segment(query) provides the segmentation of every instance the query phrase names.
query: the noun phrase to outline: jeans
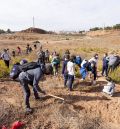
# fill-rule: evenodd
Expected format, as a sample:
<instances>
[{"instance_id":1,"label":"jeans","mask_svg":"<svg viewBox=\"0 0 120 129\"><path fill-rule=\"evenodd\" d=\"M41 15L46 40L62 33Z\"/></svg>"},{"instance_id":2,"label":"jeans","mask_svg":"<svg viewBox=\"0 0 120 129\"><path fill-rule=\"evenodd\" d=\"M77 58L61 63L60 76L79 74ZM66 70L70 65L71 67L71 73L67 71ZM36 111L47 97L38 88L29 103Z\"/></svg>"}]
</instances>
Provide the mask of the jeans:
<instances>
[{"instance_id":1,"label":"jeans","mask_svg":"<svg viewBox=\"0 0 120 129\"><path fill-rule=\"evenodd\" d=\"M68 78L68 74L64 74L64 87L68 86L67 85Z\"/></svg>"},{"instance_id":2,"label":"jeans","mask_svg":"<svg viewBox=\"0 0 120 129\"><path fill-rule=\"evenodd\" d=\"M103 66L102 69L102 74L103 76L105 71L105 75L108 76L107 72L108 74L108 67L107 66Z\"/></svg>"},{"instance_id":3,"label":"jeans","mask_svg":"<svg viewBox=\"0 0 120 129\"><path fill-rule=\"evenodd\" d=\"M72 89L73 84L74 80L74 75L69 75L68 73L68 85L70 92Z\"/></svg>"}]
</instances>

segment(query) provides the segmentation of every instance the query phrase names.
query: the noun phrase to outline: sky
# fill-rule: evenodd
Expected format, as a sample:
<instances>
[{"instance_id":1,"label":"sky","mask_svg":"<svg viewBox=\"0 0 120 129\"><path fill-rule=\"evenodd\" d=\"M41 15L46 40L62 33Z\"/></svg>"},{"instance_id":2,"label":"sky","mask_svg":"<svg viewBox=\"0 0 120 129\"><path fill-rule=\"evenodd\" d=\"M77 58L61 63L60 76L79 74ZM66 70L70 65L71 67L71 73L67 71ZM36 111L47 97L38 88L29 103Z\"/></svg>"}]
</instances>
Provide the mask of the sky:
<instances>
[{"instance_id":1,"label":"sky","mask_svg":"<svg viewBox=\"0 0 120 129\"><path fill-rule=\"evenodd\" d=\"M96 26L100 27L109 26L120 23L120 0L0 0L0 29L5 29L5 30L9 28L12 30L17 31L25 29L33 26L33 15L34 17L35 27L40 28L51 31L72 31L87 30L91 28Z\"/></svg>"}]
</instances>

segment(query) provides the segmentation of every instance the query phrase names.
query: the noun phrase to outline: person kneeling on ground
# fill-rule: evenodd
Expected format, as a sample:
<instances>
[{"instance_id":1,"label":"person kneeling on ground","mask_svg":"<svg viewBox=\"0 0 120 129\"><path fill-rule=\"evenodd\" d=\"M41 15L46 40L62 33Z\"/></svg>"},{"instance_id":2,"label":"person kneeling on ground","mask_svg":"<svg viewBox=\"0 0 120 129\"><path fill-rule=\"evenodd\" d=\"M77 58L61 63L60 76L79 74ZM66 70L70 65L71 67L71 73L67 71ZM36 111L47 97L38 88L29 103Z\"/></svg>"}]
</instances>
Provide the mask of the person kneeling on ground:
<instances>
[{"instance_id":1,"label":"person kneeling on ground","mask_svg":"<svg viewBox=\"0 0 120 129\"><path fill-rule=\"evenodd\" d=\"M106 86L104 86L103 92L109 94L107 95L113 96L113 95L115 91L115 84L111 78L109 77L106 78L106 79L108 82Z\"/></svg>"},{"instance_id":2,"label":"person kneeling on ground","mask_svg":"<svg viewBox=\"0 0 120 129\"><path fill-rule=\"evenodd\" d=\"M70 60L67 64L68 78L68 86L70 91L74 90L73 89L73 85L75 73L75 67L74 60L74 56L71 56Z\"/></svg>"},{"instance_id":3,"label":"person kneeling on ground","mask_svg":"<svg viewBox=\"0 0 120 129\"><path fill-rule=\"evenodd\" d=\"M30 95L30 89L28 85L31 85L33 88L34 95L36 100L40 99L39 94L38 96L38 92L45 94L45 91L41 90L41 89L38 84L39 84L40 79L43 75L41 68L42 67L36 67L38 68L28 70L24 72L21 72L19 75L19 80L23 90L24 94L26 109L26 113L32 113L32 109L31 109L29 101ZM20 62L21 65L25 63L24 62Z\"/></svg>"}]
</instances>

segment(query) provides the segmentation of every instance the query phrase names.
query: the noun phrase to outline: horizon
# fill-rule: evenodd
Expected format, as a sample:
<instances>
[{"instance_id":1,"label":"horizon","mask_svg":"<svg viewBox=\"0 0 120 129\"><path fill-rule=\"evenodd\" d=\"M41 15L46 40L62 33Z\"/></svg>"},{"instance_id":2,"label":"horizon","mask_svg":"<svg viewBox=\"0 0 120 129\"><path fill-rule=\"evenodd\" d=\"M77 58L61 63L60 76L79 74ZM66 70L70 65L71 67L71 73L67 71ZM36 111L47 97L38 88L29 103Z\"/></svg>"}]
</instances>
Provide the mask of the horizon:
<instances>
[{"instance_id":1,"label":"horizon","mask_svg":"<svg viewBox=\"0 0 120 129\"><path fill-rule=\"evenodd\" d=\"M35 23L35 27L49 31L56 31L54 32L63 31L74 31L89 30L90 28L99 27L112 26L120 23L120 15L117 13L120 12L120 7L119 9L120 1L118 0L105 0L107 1L101 0L102 1L96 0L90 0L92 1L84 0L50 0L52 1L47 0L41 1L43 0L35 0L37 1L29 0L25 0L27 1L21 0L13 0L12 2L8 0L1 0L1 4L0 6L2 11L0 13L0 29L2 29L7 30L8 28L12 30L13 31L20 31L34 26ZM34 24L33 21L33 16L34 18Z\"/></svg>"}]
</instances>

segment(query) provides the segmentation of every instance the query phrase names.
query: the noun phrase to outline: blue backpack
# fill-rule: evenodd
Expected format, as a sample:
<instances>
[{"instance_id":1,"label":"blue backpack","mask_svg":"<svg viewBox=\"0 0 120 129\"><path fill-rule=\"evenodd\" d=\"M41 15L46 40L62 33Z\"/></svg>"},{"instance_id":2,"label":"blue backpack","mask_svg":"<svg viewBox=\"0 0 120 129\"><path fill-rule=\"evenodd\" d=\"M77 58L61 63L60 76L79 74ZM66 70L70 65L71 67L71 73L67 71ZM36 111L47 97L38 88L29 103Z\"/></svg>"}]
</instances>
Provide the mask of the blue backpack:
<instances>
[{"instance_id":1,"label":"blue backpack","mask_svg":"<svg viewBox=\"0 0 120 129\"><path fill-rule=\"evenodd\" d=\"M82 61L81 57L79 56L77 56L75 60L75 63L78 65L80 65Z\"/></svg>"}]
</instances>

